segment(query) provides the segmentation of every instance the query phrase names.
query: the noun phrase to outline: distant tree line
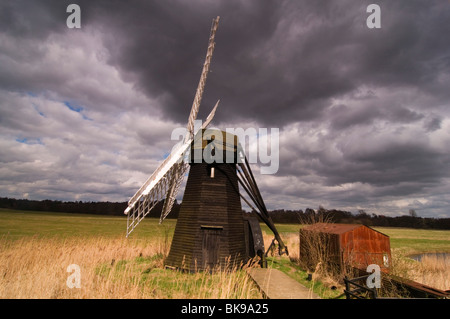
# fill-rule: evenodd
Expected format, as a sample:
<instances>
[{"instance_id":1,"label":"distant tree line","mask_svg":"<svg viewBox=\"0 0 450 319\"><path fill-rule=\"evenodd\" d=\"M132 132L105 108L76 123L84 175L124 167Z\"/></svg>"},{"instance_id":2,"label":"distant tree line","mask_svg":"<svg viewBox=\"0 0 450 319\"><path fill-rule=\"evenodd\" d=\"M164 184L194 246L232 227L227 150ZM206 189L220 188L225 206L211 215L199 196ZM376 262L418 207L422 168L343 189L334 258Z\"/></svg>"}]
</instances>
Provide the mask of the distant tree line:
<instances>
[{"instance_id":1,"label":"distant tree line","mask_svg":"<svg viewBox=\"0 0 450 319\"><path fill-rule=\"evenodd\" d=\"M275 223L289 223L293 224L324 220L334 223L354 223L363 224L369 226L394 227L401 227L427 229L435 229L450 230L450 218L427 218L419 217L415 211L410 210L408 215L405 215L393 217L373 214L368 214L363 210L359 210L356 214L346 211L334 209L326 209L321 206L316 210L309 208L302 210L286 210L282 209L269 211L269 214ZM124 216L123 213L127 206L127 202L92 202L72 201L66 202L54 200L42 200L42 201L23 199L4 198L0 197L0 208L4 208L20 210L75 213ZM159 201L147 216L159 218L163 205L163 201ZM180 205L175 201L171 212L167 218L172 219L176 219L179 213Z\"/></svg>"},{"instance_id":2,"label":"distant tree line","mask_svg":"<svg viewBox=\"0 0 450 319\"><path fill-rule=\"evenodd\" d=\"M0 197L0 208L5 208L19 210L55 212L59 212L83 214L111 215L124 216L124 211L129 204L126 202L94 202L72 201L44 200L40 201L34 200L22 199L4 198ZM151 217L160 217L161 212L164 201L160 201L152 210L148 216ZM177 218L180 205L175 201L171 214L167 218Z\"/></svg>"},{"instance_id":3,"label":"distant tree line","mask_svg":"<svg viewBox=\"0 0 450 319\"><path fill-rule=\"evenodd\" d=\"M363 210L359 210L356 214L346 211L334 209L326 209L320 206L316 210L309 208L302 210L274 210L269 212L274 223L302 223L314 221L320 221L324 220L333 223L359 224L363 224L367 226L394 227L400 227L426 229L433 229L450 230L450 218L429 218L419 217L415 211L409 211L408 215L392 217L383 215L372 214L368 214Z\"/></svg>"},{"instance_id":4,"label":"distant tree line","mask_svg":"<svg viewBox=\"0 0 450 319\"><path fill-rule=\"evenodd\" d=\"M5 208L21 210L55 212L78 213L110 215L116 215L123 214L124 209L127 207L127 203L103 202L92 202L72 201L66 202L55 200L43 200L41 201L24 199L0 198L0 208Z\"/></svg>"}]
</instances>

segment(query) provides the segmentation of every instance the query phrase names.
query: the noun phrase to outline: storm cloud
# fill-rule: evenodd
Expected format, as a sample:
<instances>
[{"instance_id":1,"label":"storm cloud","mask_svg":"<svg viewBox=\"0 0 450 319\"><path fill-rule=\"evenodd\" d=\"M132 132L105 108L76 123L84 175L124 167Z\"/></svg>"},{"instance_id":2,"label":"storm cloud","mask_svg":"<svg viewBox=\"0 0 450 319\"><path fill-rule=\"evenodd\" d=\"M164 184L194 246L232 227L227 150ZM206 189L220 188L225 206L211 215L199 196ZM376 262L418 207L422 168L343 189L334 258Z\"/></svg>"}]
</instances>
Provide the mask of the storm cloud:
<instances>
[{"instance_id":1,"label":"storm cloud","mask_svg":"<svg viewBox=\"0 0 450 319\"><path fill-rule=\"evenodd\" d=\"M276 174L256 176L269 209L302 209L320 206L389 215L405 214L412 208L421 216L449 217L450 194L450 45L447 36L450 32L450 3L446 1L375 1L381 7L381 29L367 28L367 6L374 1L237 1L50 1L3 1L0 7L0 196L41 199L125 201L136 191L176 143L170 139L173 128L185 127L204 59L212 18L220 16L215 51L199 116L204 120L217 100L222 100L212 124L216 127L280 128L279 170ZM76 2L81 8L81 29L68 29L66 6Z\"/></svg>"}]
</instances>

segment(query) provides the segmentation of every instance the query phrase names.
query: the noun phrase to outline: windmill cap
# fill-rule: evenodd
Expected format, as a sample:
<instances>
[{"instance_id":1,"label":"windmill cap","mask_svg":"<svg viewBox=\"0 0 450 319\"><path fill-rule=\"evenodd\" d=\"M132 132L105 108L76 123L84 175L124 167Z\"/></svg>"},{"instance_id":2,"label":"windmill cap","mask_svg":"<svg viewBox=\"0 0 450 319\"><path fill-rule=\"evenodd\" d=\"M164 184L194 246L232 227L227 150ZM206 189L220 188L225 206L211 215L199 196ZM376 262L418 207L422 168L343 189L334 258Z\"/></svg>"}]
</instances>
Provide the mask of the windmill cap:
<instances>
[{"instance_id":1,"label":"windmill cap","mask_svg":"<svg viewBox=\"0 0 450 319\"><path fill-rule=\"evenodd\" d=\"M238 136L218 129L201 129L196 135L191 145L190 163L200 163L205 162L210 163L237 163L237 158L239 142Z\"/></svg>"}]
</instances>

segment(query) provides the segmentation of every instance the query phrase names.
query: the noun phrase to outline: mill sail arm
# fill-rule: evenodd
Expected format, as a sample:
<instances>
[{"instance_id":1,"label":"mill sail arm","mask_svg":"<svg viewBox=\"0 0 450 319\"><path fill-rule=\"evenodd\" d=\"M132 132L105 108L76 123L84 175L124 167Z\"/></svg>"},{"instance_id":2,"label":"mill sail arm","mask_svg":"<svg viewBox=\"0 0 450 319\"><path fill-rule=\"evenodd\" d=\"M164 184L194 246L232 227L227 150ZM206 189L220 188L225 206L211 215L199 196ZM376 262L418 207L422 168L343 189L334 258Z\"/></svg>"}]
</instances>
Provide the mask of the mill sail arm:
<instances>
[{"instance_id":1,"label":"mill sail arm","mask_svg":"<svg viewBox=\"0 0 450 319\"><path fill-rule=\"evenodd\" d=\"M199 110L207 78L210 68L210 66L215 45L215 35L217 30L220 17L213 20L210 34L208 47L205 60L199 82L189 116L187 128L188 132L185 138L185 145L191 142L196 134L194 124ZM175 198L178 192L185 173L188 169L188 165L184 163L180 163L176 164L171 164L178 166L173 169L175 172L170 178L169 184L166 193L165 199L160 218L160 224L165 219L170 212L175 200ZM219 101L218 101L202 126L202 129L206 128L214 117ZM151 188L151 177L142 188L145 189ZM139 196L138 191L136 199L134 197L134 203Z\"/></svg>"},{"instance_id":2,"label":"mill sail arm","mask_svg":"<svg viewBox=\"0 0 450 319\"><path fill-rule=\"evenodd\" d=\"M148 195L151 190L167 173L171 169L174 164L178 162L183 158L184 154L188 149L192 140L187 140L189 141L185 142L168 156L162 163L148 179L128 202L128 207L125 209L124 214L128 214L133 206L140 200L143 195Z\"/></svg>"},{"instance_id":3,"label":"mill sail arm","mask_svg":"<svg viewBox=\"0 0 450 319\"><path fill-rule=\"evenodd\" d=\"M239 146L241 157L245 162L240 161L237 166L242 170L238 172L242 176L237 179L241 185L259 210L255 210L273 233L277 242L278 242L280 254L284 253L288 255L288 250L276 228L269 214L261 195L252 171L245 155L243 152L242 148L239 144Z\"/></svg>"},{"instance_id":4,"label":"mill sail arm","mask_svg":"<svg viewBox=\"0 0 450 319\"><path fill-rule=\"evenodd\" d=\"M183 162L181 163L176 163L176 172L171 177L165 199L160 218L160 225L171 211L185 174L189 169L189 164ZM219 99L205 121L202 125L201 129L205 129L210 123L214 117L216 111L220 101ZM194 134L196 135L198 131Z\"/></svg>"},{"instance_id":5,"label":"mill sail arm","mask_svg":"<svg viewBox=\"0 0 450 319\"><path fill-rule=\"evenodd\" d=\"M215 45L215 35L218 27L219 17L213 19L207 52L200 79L189 116L187 128L187 133L182 145L170 154L128 202L128 206L123 213L127 215L127 237L139 223L150 211L158 202L165 198L161 216L160 223L169 214L181 183L188 166L183 160L196 134L194 124L199 110L206 82ZM216 110L219 102L217 103L201 128L205 129L214 116Z\"/></svg>"},{"instance_id":6,"label":"mill sail arm","mask_svg":"<svg viewBox=\"0 0 450 319\"><path fill-rule=\"evenodd\" d=\"M192 106L189 117L188 122L187 128L191 139L194 135L194 121L196 120L202 98L207 78L210 68L211 61L215 46L215 36L218 26L220 17L213 20L210 35L208 47L206 56L201 75Z\"/></svg>"},{"instance_id":7,"label":"mill sail arm","mask_svg":"<svg viewBox=\"0 0 450 319\"><path fill-rule=\"evenodd\" d=\"M216 110L220 102L220 100L219 99L210 113L207 117L205 121L205 122L202 123L202 129L208 128L207 127L210 123L214 117Z\"/></svg>"},{"instance_id":8,"label":"mill sail arm","mask_svg":"<svg viewBox=\"0 0 450 319\"><path fill-rule=\"evenodd\" d=\"M127 237L158 203L166 197L167 199L167 193L171 188L174 180L178 180L179 176L182 175L180 165L188 165L181 161L184 157L185 152L190 148L190 140L188 142L179 147L169 155L169 156L151 176L135 195L130 200L127 207L124 212L127 216Z\"/></svg>"},{"instance_id":9,"label":"mill sail arm","mask_svg":"<svg viewBox=\"0 0 450 319\"><path fill-rule=\"evenodd\" d=\"M159 223L161 224L171 211L177 195L185 174L189 170L189 165L183 162L181 163L176 163L174 166L175 173L170 176L169 185L166 193L164 202L160 217Z\"/></svg>"},{"instance_id":10,"label":"mill sail arm","mask_svg":"<svg viewBox=\"0 0 450 319\"><path fill-rule=\"evenodd\" d=\"M220 17L213 19L207 52L201 75L190 113L187 127L188 133L186 136L184 145L189 145L194 136L194 123L197 117L208 73L209 73L210 65L215 45L215 35L217 30ZM129 201L129 205L123 214L128 214L133 205L140 199L142 195L149 191L156 183L168 170L173 165L173 161L179 160L178 157L171 154L148 179ZM207 118L211 118L208 122L212 120L219 101L218 101L212 112ZM205 127L208 124L204 124Z\"/></svg>"}]
</instances>

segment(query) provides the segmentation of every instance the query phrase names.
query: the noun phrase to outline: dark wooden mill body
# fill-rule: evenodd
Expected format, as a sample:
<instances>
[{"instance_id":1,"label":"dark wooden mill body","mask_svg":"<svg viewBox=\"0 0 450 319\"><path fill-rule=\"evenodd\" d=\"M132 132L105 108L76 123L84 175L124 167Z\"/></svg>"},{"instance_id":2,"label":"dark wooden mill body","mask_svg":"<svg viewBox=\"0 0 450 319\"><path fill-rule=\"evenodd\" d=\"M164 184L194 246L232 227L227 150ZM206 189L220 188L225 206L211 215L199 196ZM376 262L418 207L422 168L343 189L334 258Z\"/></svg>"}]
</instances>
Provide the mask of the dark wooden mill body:
<instances>
[{"instance_id":1,"label":"dark wooden mill body","mask_svg":"<svg viewBox=\"0 0 450 319\"><path fill-rule=\"evenodd\" d=\"M190 170L169 254L165 262L166 266L190 271L239 266L255 255L254 237L258 238L261 230L250 228L249 221L244 217L240 198L236 163L238 142L237 137L222 131L215 130L215 135L205 138L204 133L194 140L191 150ZM207 155L222 153L222 158L218 160L206 159L202 156L206 150ZM195 155L200 154L201 158Z\"/></svg>"}]
</instances>

